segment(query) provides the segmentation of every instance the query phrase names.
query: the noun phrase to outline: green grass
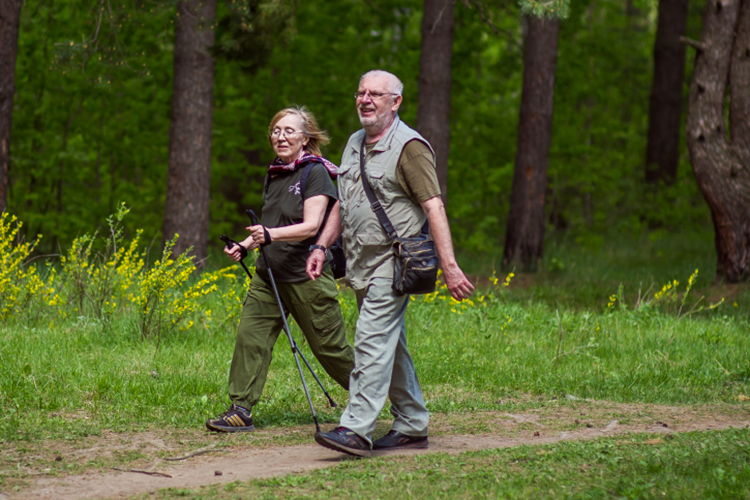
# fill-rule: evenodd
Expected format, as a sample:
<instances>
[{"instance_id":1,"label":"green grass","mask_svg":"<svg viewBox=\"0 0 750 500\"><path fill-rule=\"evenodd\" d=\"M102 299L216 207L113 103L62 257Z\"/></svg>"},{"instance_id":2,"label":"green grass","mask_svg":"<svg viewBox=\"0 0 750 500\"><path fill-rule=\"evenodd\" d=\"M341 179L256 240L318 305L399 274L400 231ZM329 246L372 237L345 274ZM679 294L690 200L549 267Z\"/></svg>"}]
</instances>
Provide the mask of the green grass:
<instances>
[{"instance_id":1,"label":"green grass","mask_svg":"<svg viewBox=\"0 0 750 500\"><path fill-rule=\"evenodd\" d=\"M725 431L684 433L656 438L652 435L632 434L622 437L579 442L563 442L553 445L533 446L463 453L458 455L436 454L346 461L337 466L303 474L189 490L175 488L132 498L187 498L195 500L276 499L308 498L313 499L361 498L376 499L408 498L413 499L523 498L546 499L574 498L579 499L695 499L750 498L750 432L746 429L732 429Z\"/></svg>"},{"instance_id":2,"label":"green grass","mask_svg":"<svg viewBox=\"0 0 750 500\"><path fill-rule=\"evenodd\" d=\"M569 397L605 399L621 402L682 403L736 402L739 395L750 394L750 324L742 314L725 314L736 308L726 303L713 311L678 318L676 304L667 304L666 312L652 304L635 309L626 297L611 307L597 303L587 308L565 307L538 299L519 299L526 291L512 287L478 291L471 304L451 305L445 298L415 297L407 313L408 338L430 410L440 412L502 409L508 400L534 401ZM227 403L226 381L234 343L234 325L228 322L214 332L199 326L165 336L159 343L142 339L129 327L106 328L95 320L83 318L32 328L20 325L0 327L0 403L4 416L0 421L0 441L93 434L105 429L125 430L171 426L181 428L201 426L205 419L222 411ZM264 396L254 413L260 426L301 424L309 421L306 400L284 336L279 341ZM343 305L348 331L353 332L356 313L353 295L345 292ZM338 412L324 409L324 401L315 385L310 385L324 421L336 421ZM344 402L348 396L323 376L335 399ZM325 375L311 355L307 354L319 374ZM298 343L304 341L294 326ZM692 301L701 294L693 291Z\"/></svg>"},{"instance_id":3,"label":"green grass","mask_svg":"<svg viewBox=\"0 0 750 500\"><path fill-rule=\"evenodd\" d=\"M712 284L711 252L703 238L685 235L625 244L620 240L605 241L597 248L561 242L548 245L548 256L561 262L533 276L517 274L506 288L500 283L478 291L469 303L452 304L445 295L415 297L407 313L408 340L430 412L469 414L478 410L520 411L558 401L588 398L629 403L690 404L738 403L750 394L750 287L746 284L727 289ZM73 441L108 431L163 430L176 431L202 428L204 420L223 411L227 406L226 385L235 337L236 319L221 322L212 331L198 324L191 329L144 340L127 321L110 326L84 316L44 324L15 321L0 326L0 445L17 447L46 440ZM362 495L362 491L376 491L381 498L392 496L391 483L424 497L574 497L657 498L663 490L667 497L748 497L733 485L747 480L746 430L680 436L659 446L621 445L612 440L470 454L453 457L443 455L346 463L332 470L235 486L239 490L257 487L258 498L273 498L297 491L315 498L343 489L340 496ZM281 335L262 400L254 410L256 425L263 427L310 425L309 409L287 341ZM295 324L293 334L336 401L345 403L348 395L330 381L308 350ZM337 422L341 409L327 409L323 395L307 376L321 422ZM344 291L342 305L351 336L357 316L353 294ZM653 301L653 293L675 278L682 283L672 300ZM733 295L718 308L687 315L695 304L715 303L725 291ZM701 272L687 299L684 294L688 278L697 267ZM223 308L218 300L205 306L217 317ZM220 496L205 498L236 498L222 488ZM636 306L639 287L647 299ZM205 493L184 492L192 499Z\"/></svg>"},{"instance_id":4,"label":"green grass","mask_svg":"<svg viewBox=\"0 0 750 500\"><path fill-rule=\"evenodd\" d=\"M522 275L516 269L516 280L520 285L511 300L542 302L550 306L591 310L606 306L606 298L622 284L628 300L634 302L640 291L643 295L649 288L652 295L666 283L676 279L684 286L696 268L700 271L693 290L700 294L706 294L715 301L727 296L728 302L723 314L738 315L750 319L750 286L724 286L716 281L716 256L713 231L709 230L700 232L670 233L655 231L648 233L569 236L565 234L550 236L545 243L544 257L538 272L531 275ZM495 255L462 255L460 260L466 271L473 276L485 277L500 269L503 247L498 247Z\"/></svg>"}]
</instances>

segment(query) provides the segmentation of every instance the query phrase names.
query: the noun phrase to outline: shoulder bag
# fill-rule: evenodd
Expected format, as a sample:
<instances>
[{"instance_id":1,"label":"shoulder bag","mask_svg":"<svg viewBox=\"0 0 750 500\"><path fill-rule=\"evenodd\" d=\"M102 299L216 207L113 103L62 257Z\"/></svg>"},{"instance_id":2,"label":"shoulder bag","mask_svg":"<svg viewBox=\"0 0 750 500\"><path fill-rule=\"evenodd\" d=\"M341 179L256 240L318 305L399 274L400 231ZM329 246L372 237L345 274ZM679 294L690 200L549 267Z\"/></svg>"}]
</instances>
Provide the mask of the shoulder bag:
<instances>
[{"instance_id":1,"label":"shoulder bag","mask_svg":"<svg viewBox=\"0 0 750 500\"><path fill-rule=\"evenodd\" d=\"M398 236L384 209L370 185L365 172L365 139L363 138L360 153L360 168L363 187L373 210L387 234L393 240L392 249L395 257L392 289L399 295L410 294L422 294L434 292L436 284L439 262L433 241L427 238L429 226L426 220L418 237L412 238L402 238Z\"/></svg>"}]
</instances>

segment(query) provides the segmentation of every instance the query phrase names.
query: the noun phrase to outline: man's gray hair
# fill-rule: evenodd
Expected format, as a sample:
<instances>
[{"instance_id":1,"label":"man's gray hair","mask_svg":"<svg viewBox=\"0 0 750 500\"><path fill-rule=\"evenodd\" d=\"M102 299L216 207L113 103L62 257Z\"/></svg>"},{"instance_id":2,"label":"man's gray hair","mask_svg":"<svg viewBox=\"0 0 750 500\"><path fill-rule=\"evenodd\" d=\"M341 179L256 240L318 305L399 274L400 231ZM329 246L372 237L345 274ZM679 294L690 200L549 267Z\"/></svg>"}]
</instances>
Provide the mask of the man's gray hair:
<instances>
[{"instance_id":1,"label":"man's gray hair","mask_svg":"<svg viewBox=\"0 0 750 500\"><path fill-rule=\"evenodd\" d=\"M390 82L388 90L392 93L401 96L403 95L404 86L400 79L395 75L389 72L382 70L377 69L375 70L371 70L362 75L359 81L360 85L366 76L385 76L389 78Z\"/></svg>"}]
</instances>

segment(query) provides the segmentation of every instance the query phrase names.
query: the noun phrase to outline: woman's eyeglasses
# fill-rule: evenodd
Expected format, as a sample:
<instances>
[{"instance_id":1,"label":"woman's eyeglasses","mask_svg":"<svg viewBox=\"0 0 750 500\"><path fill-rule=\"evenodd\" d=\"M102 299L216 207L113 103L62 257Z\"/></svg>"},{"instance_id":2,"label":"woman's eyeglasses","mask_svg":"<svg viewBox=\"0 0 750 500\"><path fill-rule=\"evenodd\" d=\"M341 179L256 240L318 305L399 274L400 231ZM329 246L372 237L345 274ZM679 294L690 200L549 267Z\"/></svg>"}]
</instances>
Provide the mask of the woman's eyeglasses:
<instances>
[{"instance_id":1,"label":"woman's eyeglasses","mask_svg":"<svg viewBox=\"0 0 750 500\"><path fill-rule=\"evenodd\" d=\"M288 138L296 135L302 133L301 131L297 131L292 129L285 129L283 130L279 128L275 128L270 135L271 138L276 139L280 138L283 135Z\"/></svg>"}]
</instances>

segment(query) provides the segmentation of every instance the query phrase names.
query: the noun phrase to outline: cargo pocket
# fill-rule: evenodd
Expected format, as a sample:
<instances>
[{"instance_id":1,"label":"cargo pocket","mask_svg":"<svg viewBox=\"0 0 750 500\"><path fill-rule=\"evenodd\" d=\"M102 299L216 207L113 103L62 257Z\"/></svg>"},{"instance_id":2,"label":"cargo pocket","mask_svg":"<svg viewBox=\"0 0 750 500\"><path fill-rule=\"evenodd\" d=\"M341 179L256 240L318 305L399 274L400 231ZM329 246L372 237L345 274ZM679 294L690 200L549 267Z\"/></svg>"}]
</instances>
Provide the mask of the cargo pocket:
<instances>
[{"instance_id":1,"label":"cargo pocket","mask_svg":"<svg viewBox=\"0 0 750 500\"><path fill-rule=\"evenodd\" d=\"M324 313L315 315L312 319L313 326L320 342L321 346L327 345L332 341L336 341L336 336L343 322L343 317L339 307L333 307L329 306ZM313 310L318 309L313 306Z\"/></svg>"}]
</instances>

